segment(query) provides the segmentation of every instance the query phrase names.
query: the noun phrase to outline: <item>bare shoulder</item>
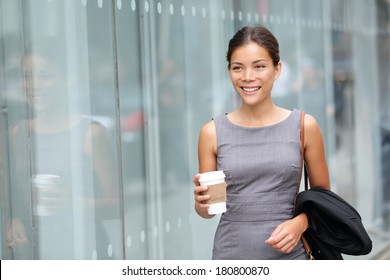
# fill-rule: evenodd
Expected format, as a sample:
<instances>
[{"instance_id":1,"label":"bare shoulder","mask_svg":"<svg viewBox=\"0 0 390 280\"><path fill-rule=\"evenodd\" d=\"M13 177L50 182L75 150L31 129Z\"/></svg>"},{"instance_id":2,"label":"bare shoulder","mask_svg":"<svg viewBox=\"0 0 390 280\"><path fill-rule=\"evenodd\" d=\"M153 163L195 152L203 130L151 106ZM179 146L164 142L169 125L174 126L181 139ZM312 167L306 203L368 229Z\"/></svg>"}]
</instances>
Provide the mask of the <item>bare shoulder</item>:
<instances>
[{"instance_id":1,"label":"bare shoulder","mask_svg":"<svg viewBox=\"0 0 390 280\"><path fill-rule=\"evenodd\" d=\"M211 120L203 125L200 131L201 136L210 137L215 137L216 135L216 129L215 124L213 120Z\"/></svg>"},{"instance_id":2,"label":"bare shoulder","mask_svg":"<svg viewBox=\"0 0 390 280\"><path fill-rule=\"evenodd\" d=\"M87 136L90 136L91 138L98 137L104 137L107 135L107 131L106 129L101 123L97 122L92 122L88 129L87 130Z\"/></svg>"},{"instance_id":3,"label":"bare shoulder","mask_svg":"<svg viewBox=\"0 0 390 280\"><path fill-rule=\"evenodd\" d=\"M200 131L199 137L198 148L198 152L201 158L208 158L210 155L214 157L217 152L217 137L215 124L213 120L211 120L203 125Z\"/></svg>"},{"instance_id":4,"label":"bare shoulder","mask_svg":"<svg viewBox=\"0 0 390 280\"><path fill-rule=\"evenodd\" d=\"M86 130L84 144L84 146L87 152L91 155L98 152L100 153L104 152L108 152L108 151L111 146L111 140L108 134L107 130L101 123L97 122L92 122ZM96 149L95 151L92 149Z\"/></svg>"},{"instance_id":5,"label":"bare shoulder","mask_svg":"<svg viewBox=\"0 0 390 280\"><path fill-rule=\"evenodd\" d=\"M321 130L317 121L313 116L309 114L305 114L304 124L305 134L305 146L312 146L323 145L323 139Z\"/></svg>"},{"instance_id":6,"label":"bare shoulder","mask_svg":"<svg viewBox=\"0 0 390 280\"><path fill-rule=\"evenodd\" d=\"M317 121L313 116L309 114L305 114L304 123L305 127L304 127L306 132L312 132L317 133L319 132L320 134L320 128Z\"/></svg>"},{"instance_id":7,"label":"bare shoulder","mask_svg":"<svg viewBox=\"0 0 390 280\"><path fill-rule=\"evenodd\" d=\"M305 160L308 167L310 186L321 186L330 189L330 184L329 173L327 165L326 158L324 143L321 131L319 126L315 118L309 114L305 114L305 127L304 125L305 133Z\"/></svg>"}]
</instances>

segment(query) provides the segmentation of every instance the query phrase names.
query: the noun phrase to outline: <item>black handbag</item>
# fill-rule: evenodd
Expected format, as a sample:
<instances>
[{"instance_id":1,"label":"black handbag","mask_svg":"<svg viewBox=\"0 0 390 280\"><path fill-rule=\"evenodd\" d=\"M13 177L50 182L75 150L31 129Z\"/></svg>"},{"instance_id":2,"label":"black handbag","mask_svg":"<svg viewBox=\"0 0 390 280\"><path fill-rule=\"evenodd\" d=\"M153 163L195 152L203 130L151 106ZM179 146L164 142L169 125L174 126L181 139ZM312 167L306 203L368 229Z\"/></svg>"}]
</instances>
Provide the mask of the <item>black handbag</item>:
<instances>
[{"instance_id":1,"label":"black handbag","mask_svg":"<svg viewBox=\"0 0 390 280\"><path fill-rule=\"evenodd\" d=\"M294 208L294 217L304 211L308 217L309 227L303 234L301 239L306 251L311 259L322 260L343 260L342 254L353 255L364 255L369 253L372 248L372 242L362 223L361 217L356 209L342 198L330 190L321 187L309 188L308 176L306 167L304 163L304 113L302 110L301 115L301 175L304 168L304 177L305 191L299 192L301 177L299 179Z\"/></svg>"},{"instance_id":2,"label":"black handbag","mask_svg":"<svg viewBox=\"0 0 390 280\"><path fill-rule=\"evenodd\" d=\"M310 228L304 232L303 237L307 243L307 247L306 251L309 256L310 259L315 260L343 260L343 258L340 252L336 250L332 247L318 239L313 231Z\"/></svg>"}]
</instances>

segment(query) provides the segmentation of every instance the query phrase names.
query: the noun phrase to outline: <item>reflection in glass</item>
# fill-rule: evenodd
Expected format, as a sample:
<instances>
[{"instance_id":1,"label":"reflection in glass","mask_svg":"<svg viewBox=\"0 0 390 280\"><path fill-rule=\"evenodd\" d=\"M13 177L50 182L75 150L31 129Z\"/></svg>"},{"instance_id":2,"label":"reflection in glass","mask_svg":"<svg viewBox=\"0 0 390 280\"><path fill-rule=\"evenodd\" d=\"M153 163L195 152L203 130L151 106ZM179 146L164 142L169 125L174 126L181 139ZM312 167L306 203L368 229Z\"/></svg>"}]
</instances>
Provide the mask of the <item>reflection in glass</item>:
<instances>
[{"instance_id":1,"label":"reflection in glass","mask_svg":"<svg viewBox=\"0 0 390 280\"><path fill-rule=\"evenodd\" d=\"M85 116L72 102L77 99L74 95L79 93L73 88L66 70L66 52L59 40L54 38L47 38L36 41L23 59L24 83L30 110L30 117L21 121L11 128L11 154L14 165L15 178L14 191L17 197L17 211L12 219L10 235L14 237L11 241L13 247L21 246L27 242L35 242L34 258L43 259L90 259L95 258L104 259L113 258L113 253L109 250L110 242L103 224L103 219L111 219L117 216L116 208L118 203L112 143L104 126L90 117ZM32 229L24 226L31 219L30 198L32 202ZM14 238L19 235L23 238Z\"/></svg>"}]
</instances>

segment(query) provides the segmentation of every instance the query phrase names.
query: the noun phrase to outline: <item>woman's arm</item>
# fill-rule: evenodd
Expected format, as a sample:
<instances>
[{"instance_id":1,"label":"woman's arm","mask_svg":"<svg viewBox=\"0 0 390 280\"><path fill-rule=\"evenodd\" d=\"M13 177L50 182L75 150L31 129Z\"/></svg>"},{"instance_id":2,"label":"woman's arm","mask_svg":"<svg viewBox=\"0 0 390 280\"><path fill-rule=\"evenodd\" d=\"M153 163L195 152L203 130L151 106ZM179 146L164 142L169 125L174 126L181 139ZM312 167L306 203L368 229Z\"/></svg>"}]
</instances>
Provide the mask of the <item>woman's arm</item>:
<instances>
[{"instance_id":1,"label":"woman's arm","mask_svg":"<svg viewBox=\"0 0 390 280\"><path fill-rule=\"evenodd\" d=\"M216 145L216 133L214 121L210 121L203 126L200 132L198 144L198 153L199 173L203 173L205 172L214 171L217 169L216 152L217 152ZM199 181L199 174L194 177L195 190L194 188L195 203L195 207L196 211L201 217L206 218L210 218L215 215L208 215L207 208L210 206L204 202L210 198L210 196L203 193L207 190L207 186L200 186Z\"/></svg>"},{"instance_id":2,"label":"woman's arm","mask_svg":"<svg viewBox=\"0 0 390 280\"><path fill-rule=\"evenodd\" d=\"M305 133L305 160L311 187L323 187L327 189L331 189L327 162L325 153L323 137L319 126L316 120L310 115L306 114L305 117L304 127Z\"/></svg>"},{"instance_id":3,"label":"woman's arm","mask_svg":"<svg viewBox=\"0 0 390 280\"><path fill-rule=\"evenodd\" d=\"M86 134L85 149L87 155L93 159L93 167L102 187L101 193L101 197L96 199L93 202L99 214L107 218L116 218L118 206L118 191L116 182L115 161L114 153L112 143L111 143L106 130L103 126L93 123L88 130Z\"/></svg>"},{"instance_id":4,"label":"woman's arm","mask_svg":"<svg viewBox=\"0 0 390 280\"><path fill-rule=\"evenodd\" d=\"M309 175L309 180L312 187L322 187L330 189L330 182L324 147L323 137L317 122L311 115L305 114L304 131L305 147L305 160ZM303 233L309 226L307 217L305 213L301 213L296 217L281 224L277 227L266 242L268 244L274 248L285 253L291 252L297 245Z\"/></svg>"}]
</instances>

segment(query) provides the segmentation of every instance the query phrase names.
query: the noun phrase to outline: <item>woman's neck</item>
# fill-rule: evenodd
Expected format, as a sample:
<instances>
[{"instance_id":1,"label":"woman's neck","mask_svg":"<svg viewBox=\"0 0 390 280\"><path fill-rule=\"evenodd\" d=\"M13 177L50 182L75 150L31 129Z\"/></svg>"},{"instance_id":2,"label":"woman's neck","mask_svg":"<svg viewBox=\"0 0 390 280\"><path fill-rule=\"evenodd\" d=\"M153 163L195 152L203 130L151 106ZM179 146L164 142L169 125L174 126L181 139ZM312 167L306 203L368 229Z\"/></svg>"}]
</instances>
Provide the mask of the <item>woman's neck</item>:
<instances>
[{"instance_id":1,"label":"woman's neck","mask_svg":"<svg viewBox=\"0 0 390 280\"><path fill-rule=\"evenodd\" d=\"M258 127L271 125L279 122L286 118L289 115L290 111L283 108L279 107L272 103L267 106L259 106L253 107L247 106L243 106L238 109L231 114L231 120L235 123L243 126L254 127Z\"/></svg>"},{"instance_id":2,"label":"woman's neck","mask_svg":"<svg viewBox=\"0 0 390 280\"><path fill-rule=\"evenodd\" d=\"M49 117L44 115L38 116L32 119L30 123L31 125L31 129L36 132L47 133L55 133L64 131L70 129L76 123L80 120L80 117L76 117L75 115L65 114L60 114L60 115Z\"/></svg>"}]
</instances>

